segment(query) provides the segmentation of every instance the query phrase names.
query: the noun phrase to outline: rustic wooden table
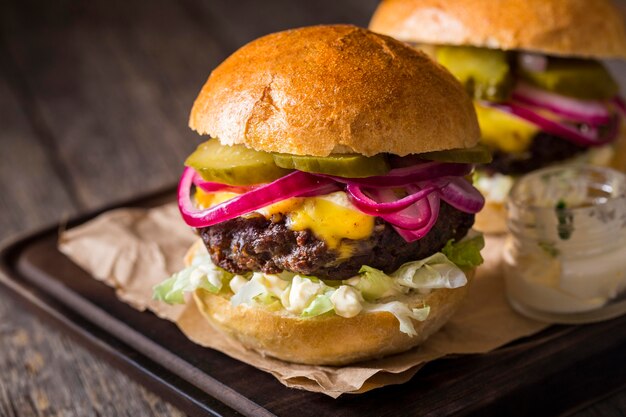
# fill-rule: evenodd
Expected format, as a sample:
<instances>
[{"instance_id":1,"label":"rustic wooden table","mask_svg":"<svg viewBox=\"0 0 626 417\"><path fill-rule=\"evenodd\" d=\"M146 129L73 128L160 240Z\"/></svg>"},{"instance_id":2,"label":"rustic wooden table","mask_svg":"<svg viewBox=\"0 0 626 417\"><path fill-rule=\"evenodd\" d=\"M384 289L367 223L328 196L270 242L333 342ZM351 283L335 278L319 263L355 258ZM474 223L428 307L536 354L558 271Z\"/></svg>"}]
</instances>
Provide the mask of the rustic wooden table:
<instances>
[{"instance_id":1,"label":"rustic wooden table","mask_svg":"<svg viewBox=\"0 0 626 417\"><path fill-rule=\"evenodd\" d=\"M106 0L84 2L67 0L51 2L19 1L0 3L0 241L87 210L176 183L182 161L200 139L186 127L189 107L210 70L240 45L268 32L310 24L348 22L365 26L378 0L269 1L187 0L173 1ZM124 375L76 345L72 340L48 327L0 292L0 416L174 416L182 413L133 382ZM581 411L579 415L616 416L626 414L626 392L621 392ZM626 78L626 66L614 66L621 78Z\"/></svg>"}]
</instances>

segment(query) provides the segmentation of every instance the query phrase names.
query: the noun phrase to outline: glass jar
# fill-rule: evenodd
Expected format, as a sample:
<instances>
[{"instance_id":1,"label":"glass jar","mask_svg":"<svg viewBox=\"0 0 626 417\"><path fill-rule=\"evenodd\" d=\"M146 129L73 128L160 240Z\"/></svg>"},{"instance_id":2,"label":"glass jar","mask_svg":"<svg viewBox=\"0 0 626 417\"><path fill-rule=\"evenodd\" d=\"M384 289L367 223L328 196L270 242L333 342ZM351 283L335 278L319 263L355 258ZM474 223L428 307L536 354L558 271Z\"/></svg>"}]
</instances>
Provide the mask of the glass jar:
<instances>
[{"instance_id":1,"label":"glass jar","mask_svg":"<svg viewBox=\"0 0 626 417\"><path fill-rule=\"evenodd\" d=\"M510 304L519 312L532 318L555 323L583 323L604 320L626 313L626 205L626 175L610 169L587 166L561 166L536 171L520 178L511 191L507 204L509 234L505 243L504 256L506 291Z\"/></svg>"}]
</instances>

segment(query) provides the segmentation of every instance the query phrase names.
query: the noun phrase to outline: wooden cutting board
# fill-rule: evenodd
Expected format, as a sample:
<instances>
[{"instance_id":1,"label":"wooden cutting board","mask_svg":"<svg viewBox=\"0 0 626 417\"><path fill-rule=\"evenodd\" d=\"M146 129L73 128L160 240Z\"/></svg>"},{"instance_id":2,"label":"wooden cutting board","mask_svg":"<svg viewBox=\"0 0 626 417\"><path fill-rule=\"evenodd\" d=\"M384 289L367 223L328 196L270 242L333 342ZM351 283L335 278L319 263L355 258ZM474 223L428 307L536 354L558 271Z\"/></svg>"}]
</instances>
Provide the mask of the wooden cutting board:
<instances>
[{"instance_id":1,"label":"wooden cutting board","mask_svg":"<svg viewBox=\"0 0 626 417\"><path fill-rule=\"evenodd\" d=\"M323 395L286 388L270 375L219 353L193 344L174 325L148 312L139 312L117 300L113 290L92 278L57 250L58 225L21 238L0 250L0 281L5 288L44 317L73 335L75 339L189 414L196 416L217 415L280 416L317 417L330 415L349 416L459 415L529 416L564 414L574 411L610 394L626 385L626 316L602 323L580 326L554 326L536 335L520 340L487 354L458 356L429 363L410 381L402 385L390 386L359 395L347 395L335 400ZM151 207L174 199L173 190L163 192L117 205ZM88 220L105 210L79 217L68 224L72 227Z\"/></svg>"}]
</instances>

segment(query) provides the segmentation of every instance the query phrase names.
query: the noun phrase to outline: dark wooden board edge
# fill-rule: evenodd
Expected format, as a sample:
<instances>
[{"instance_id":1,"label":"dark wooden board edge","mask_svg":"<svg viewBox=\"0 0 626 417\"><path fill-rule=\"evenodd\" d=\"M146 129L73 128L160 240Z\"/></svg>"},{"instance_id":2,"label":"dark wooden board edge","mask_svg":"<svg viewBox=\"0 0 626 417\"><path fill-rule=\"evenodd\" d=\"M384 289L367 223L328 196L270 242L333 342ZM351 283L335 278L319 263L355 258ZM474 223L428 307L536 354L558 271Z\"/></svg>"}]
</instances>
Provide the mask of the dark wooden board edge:
<instances>
[{"instance_id":1,"label":"dark wooden board edge","mask_svg":"<svg viewBox=\"0 0 626 417\"><path fill-rule=\"evenodd\" d=\"M112 337L51 298L38 293L36 289L18 285L7 284L0 273L0 280L5 286L3 290L8 289L9 293L16 296L14 299L45 322L67 334L72 339L88 350L123 372L134 380L191 416L204 417L208 415L217 416L240 416L240 414L218 401L203 403L196 399L207 395L194 386L170 373L167 369L148 359L117 339Z\"/></svg>"},{"instance_id":2,"label":"dark wooden board edge","mask_svg":"<svg viewBox=\"0 0 626 417\"><path fill-rule=\"evenodd\" d=\"M132 379L177 407L187 414L194 417L219 416L242 416L242 414L198 388L184 379L177 376L168 370L102 329L59 301L32 285L9 278L19 275L15 262L21 252L31 244L51 233L56 233L62 229L74 227L104 212L127 205L140 205L144 201L152 201L171 196L174 188L168 187L123 203L115 202L106 206L78 216L63 224L52 224L35 231L22 234L0 242L0 289L16 296L12 298L47 323L67 334L75 341L124 373Z\"/></svg>"},{"instance_id":3,"label":"dark wooden board edge","mask_svg":"<svg viewBox=\"0 0 626 417\"><path fill-rule=\"evenodd\" d=\"M168 369L149 359L96 325L86 320L70 308L33 286L23 285L14 280L2 278L2 274L15 275L16 269L11 260L31 244L48 235L57 233L60 226L54 225L12 240L0 247L0 283L4 282L11 291L25 304L45 319L65 330L77 340L142 384L192 416L219 415L239 415L236 411L207 396L206 392L174 374ZM594 358L562 373L531 377L532 381L540 384L551 390L560 385L561 378L577 378L581 371L598 378L594 369L608 369L604 379L595 381L588 389L590 396L580 399L567 397L580 390L581 382L568 385L564 391L557 391L559 396L556 401L537 413L536 405L532 407L533 391L527 386L520 391L509 391L506 396L496 400L488 390L489 386L485 383L485 396L468 408L462 409L456 408L455 415L517 415L524 415L519 406L526 403L521 409L534 410L534 415L568 415L623 388L626 384L626 359L612 364L610 358L598 354L626 348L623 343L617 347L612 347L600 342L600 346L583 348L588 355L578 353L579 358ZM114 204L78 217L67 223L67 227L73 227L105 211L124 206L151 206L162 197L165 203L172 194L172 189L164 190L132 200ZM458 365L465 368L464 362L483 361L494 354L486 354L481 358L459 362L452 360L440 360L427 365L430 371L440 371L450 373L449 369ZM576 338L574 334L587 333L598 335L599 327L591 327L589 331L577 327L548 332L547 341L555 337ZM521 341L522 346L527 345L533 352L539 343L545 345L546 334L538 338L534 336ZM493 352L497 356L511 349L519 350L520 346L515 342L511 345ZM460 398L450 398L452 409L459 405ZM624 324L624 319L604 327L615 330L616 324ZM485 377L493 376L492 372L483 372ZM268 412L263 407L257 411ZM416 389L422 384L418 381ZM428 376L424 382L428 384Z\"/></svg>"},{"instance_id":4,"label":"dark wooden board edge","mask_svg":"<svg viewBox=\"0 0 626 417\"><path fill-rule=\"evenodd\" d=\"M134 380L191 416L197 417L216 416L241 416L242 414L209 395L189 382L175 375L155 361L148 358L91 322L87 320L75 311L34 286L10 278L19 275L15 262L21 252L27 247L47 235L77 226L105 212L124 206L141 206L144 201L165 201L176 189L170 186L123 202L114 202L98 209L83 214L61 224L54 223L36 230L20 234L0 242L0 290L15 296L14 299L44 321L64 332L79 344L114 366Z\"/></svg>"}]
</instances>

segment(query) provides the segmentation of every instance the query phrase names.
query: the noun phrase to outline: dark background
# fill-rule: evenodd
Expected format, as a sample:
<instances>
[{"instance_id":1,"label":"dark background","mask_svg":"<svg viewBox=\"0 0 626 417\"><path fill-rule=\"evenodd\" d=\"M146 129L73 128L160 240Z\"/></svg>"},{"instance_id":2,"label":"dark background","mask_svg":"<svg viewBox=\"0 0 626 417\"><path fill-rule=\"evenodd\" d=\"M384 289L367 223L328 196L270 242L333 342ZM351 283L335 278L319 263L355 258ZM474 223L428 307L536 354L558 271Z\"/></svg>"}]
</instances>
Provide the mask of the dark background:
<instances>
[{"instance_id":1,"label":"dark background","mask_svg":"<svg viewBox=\"0 0 626 417\"><path fill-rule=\"evenodd\" d=\"M378 0L266 1L209 0L153 1L96 0L92 1L17 1L0 1L0 240L103 205L174 184L180 174L182 161L200 140L187 126L188 112L195 97L212 68L241 45L261 35L283 29L319 23L351 23L366 26ZM0 416L98 416L182 415L177 410L140 387L51 328L45 326L0 292ZM595 404L577 415L617 416L626 414L626 391ZM626 81L626 64L610 63L619 80Z\"/></svg>"}]
</instances>

